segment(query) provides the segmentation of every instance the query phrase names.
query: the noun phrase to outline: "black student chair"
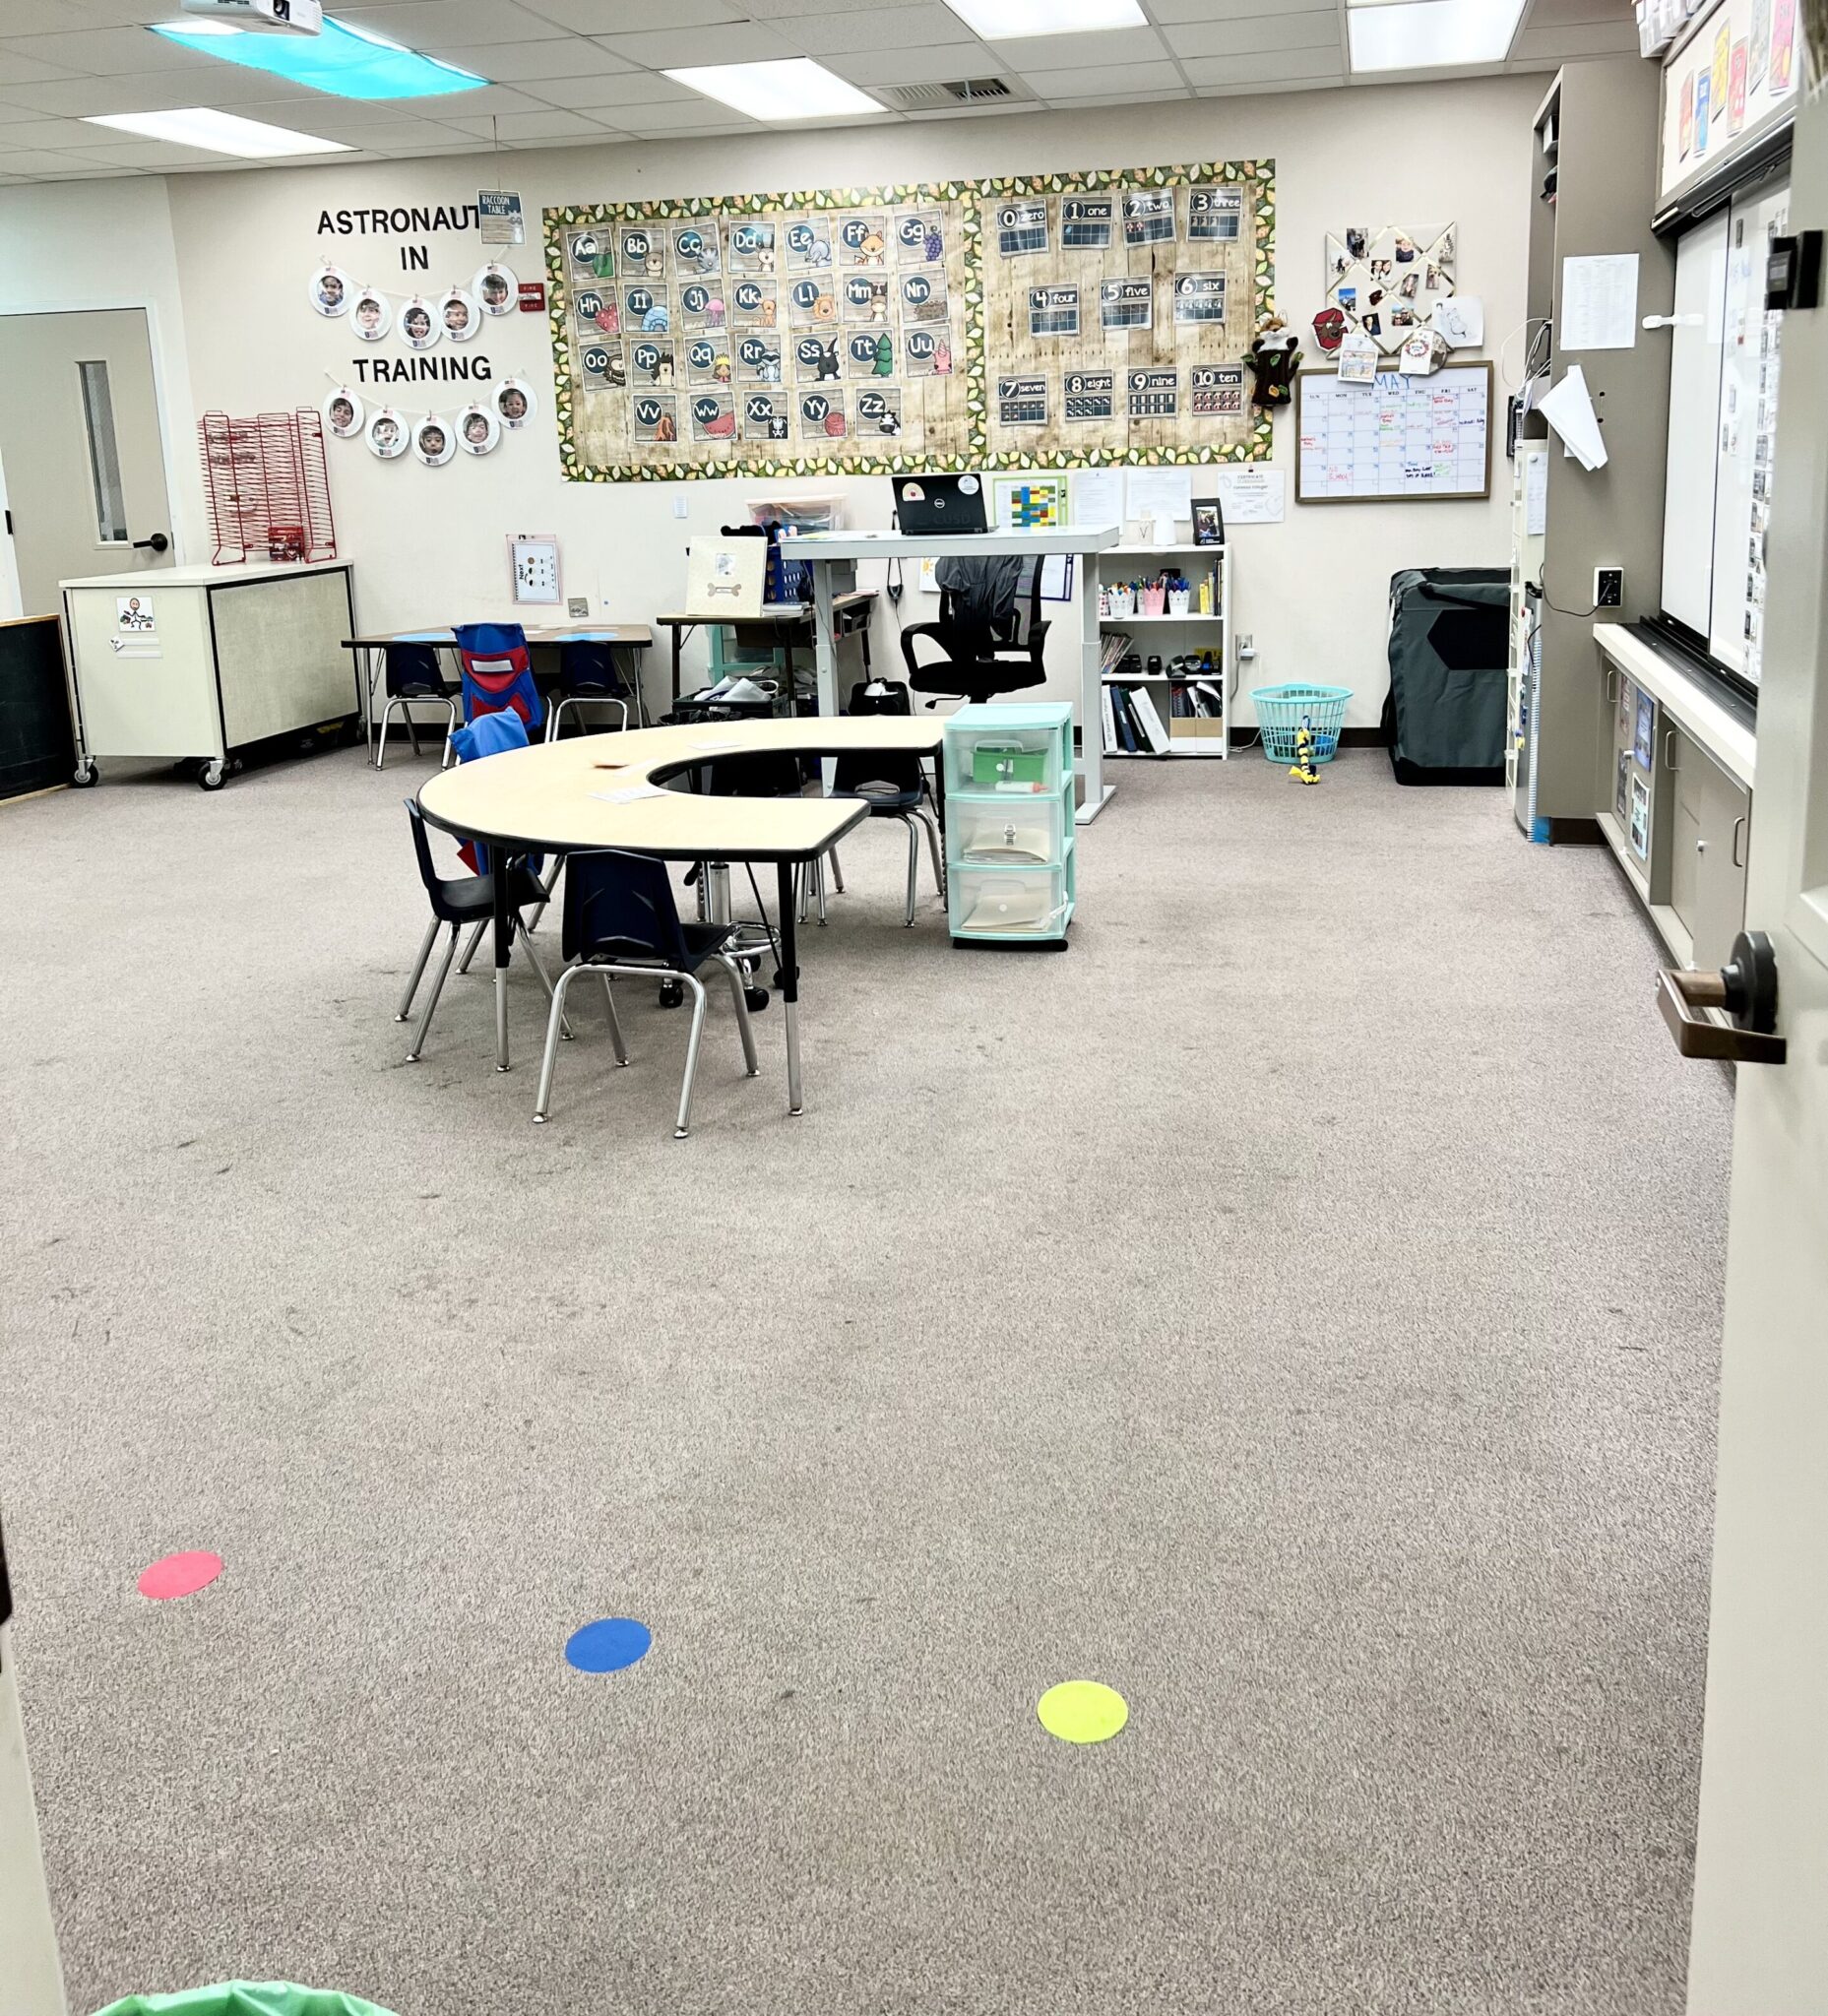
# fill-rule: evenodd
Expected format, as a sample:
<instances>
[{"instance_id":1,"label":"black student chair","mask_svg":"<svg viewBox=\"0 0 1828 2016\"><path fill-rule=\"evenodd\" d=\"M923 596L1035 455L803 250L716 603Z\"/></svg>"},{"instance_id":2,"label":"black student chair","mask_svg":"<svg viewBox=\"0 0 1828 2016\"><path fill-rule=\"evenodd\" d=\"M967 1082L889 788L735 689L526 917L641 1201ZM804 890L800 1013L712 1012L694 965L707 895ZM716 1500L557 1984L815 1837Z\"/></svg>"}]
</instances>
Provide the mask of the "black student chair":
<instances>
[{"instance_id":1,"label":"black student chair","mask_svg":"<svg viewBox=\"0 0 1828 2016\"><path fill-rule=\"evenodd\" d=\"M582 973L601 975L613 1046L619 1067L630 1062L612 993L613 975L681 984L693 994L693 1010L674 1138L686 1138L707 999L697 971L710 962L722 967L730 985L748 1077L756 1077L759 1068L739 963L727 947L737 925L681 921L664 862L614 850L597 850L568 856L563 905L562 943L567 964L554 991L534 1119L541 1124L547 1117L566 990Z\"/></svg>"},{"instance_id":2,"label":"black student chair","mask_svg":"<svg viewBox=\"0 0 1828 2016\"><path fill-rule=\"evenodd\" d=\"M863 752L837 757L832 795L856 797L868 802L870 819L895 819L907 826L909 846L905 924L912 927L915 920L919 836L925 831L938 892L944 900L946 884L931 788L921 758L916 754ZM912 697L908 686L886 681L857 683L851 690L847 711L851 716L912 716Z\"/></svg>"},{"instance_id":3,"label":"black student chair","mask_svg":"<svg viewBox=\"0 0 1828 2016\"><path fill-rule=\"evenodd\" d=\"M421 644L391 644L383 647L383 676L387 702L381 718L375 767L383 770L389 724L398 710L407 727L415 759L421 754L411 704L442 704L447 710L448 720L445 740L445 762L449 761L450 735L457 725L457 683L446 678L437 648Z\"/></svg>"},{"instance_id":4,"label":"black student chair","mask_svg":"<svg viewBox=\"0 0 1828 2016\"><path fill-rule=\"evenodd\" d=\"M901 646L913 691L936 696L925 703L931 709L940 697L957 697L981 704L996 696L1044 683L1043 649L1049 623L1040 616L1042 557L1027 556L949 557L939 562L935 576L941 592L939 618L933 622L907 626L901 633ZM941 656L922 664L916 649L917 639L937 648Z\"/></svg>"}]
</instances>

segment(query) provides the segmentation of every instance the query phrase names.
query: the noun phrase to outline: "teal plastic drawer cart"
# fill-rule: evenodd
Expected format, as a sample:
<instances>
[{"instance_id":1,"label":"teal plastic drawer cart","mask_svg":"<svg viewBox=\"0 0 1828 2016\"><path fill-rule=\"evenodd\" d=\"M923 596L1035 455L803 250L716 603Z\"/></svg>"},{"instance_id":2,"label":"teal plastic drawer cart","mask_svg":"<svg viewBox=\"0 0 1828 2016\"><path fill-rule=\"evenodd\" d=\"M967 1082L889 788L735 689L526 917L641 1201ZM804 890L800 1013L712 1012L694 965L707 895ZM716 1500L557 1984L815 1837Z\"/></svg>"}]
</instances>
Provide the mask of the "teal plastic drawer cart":
<instances>
[{"instance_id":1,"label":"teal plastic drawer cart","mask_svg":"<svg viewBox=\"0 0 1828 2016\"><path fill-rule=\"evenodd\" d=\"M944 743L949 922L954 945L992 945L1063 951L1076 901L1075 802L1071 706L1059 703L967 705L947 719Z\"/></svg>"}]
</instances>

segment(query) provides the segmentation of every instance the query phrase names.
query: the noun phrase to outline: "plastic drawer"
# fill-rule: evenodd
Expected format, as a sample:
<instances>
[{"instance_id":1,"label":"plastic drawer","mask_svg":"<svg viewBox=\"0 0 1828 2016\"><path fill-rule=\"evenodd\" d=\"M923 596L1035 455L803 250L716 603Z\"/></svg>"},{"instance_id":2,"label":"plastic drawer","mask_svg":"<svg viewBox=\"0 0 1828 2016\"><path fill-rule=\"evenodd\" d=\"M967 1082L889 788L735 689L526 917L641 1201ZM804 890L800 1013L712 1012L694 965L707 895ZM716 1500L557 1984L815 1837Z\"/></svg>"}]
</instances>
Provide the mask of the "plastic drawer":
<instances>
[{"instance_id":1,"label":"plastic drawer","mask_svg":"<svg viewBox=\"0 0 1828 2016\"><path fill-rule=\"evenodd\" d=\"M949 727L945 740L948 791L973 792L993 791L1013 797L1040 795L1061 789L1060 754L1063 739L1057 727L1040 726L1034 728L988 729L965 733Z\"/></svg>"},{"instance_id":2,"label":"plastic drawer","mask_svg":"<svg viewBox=\"0 0 1828 2016\"><path fill-rule=\"evenodd\" d=\"M1069 917L1063 868L972 867L960 865L950 874L951 927L955 934L990 938L1049 937L1062 935Z\"/></svg>"},{"instance_id":3,"label":"plastic drawer","mask_svg":"<svg viewBox=\"0 0 1828 2016\"><path fill-rule=\"evenodd\" d=\"M1029 797L1013 792L990 797L955 795L947 800L948 859L965 865L1050 866L1062 859L1065 840L1062 800L1059 793Z\"/></svg>"}]
</instances>

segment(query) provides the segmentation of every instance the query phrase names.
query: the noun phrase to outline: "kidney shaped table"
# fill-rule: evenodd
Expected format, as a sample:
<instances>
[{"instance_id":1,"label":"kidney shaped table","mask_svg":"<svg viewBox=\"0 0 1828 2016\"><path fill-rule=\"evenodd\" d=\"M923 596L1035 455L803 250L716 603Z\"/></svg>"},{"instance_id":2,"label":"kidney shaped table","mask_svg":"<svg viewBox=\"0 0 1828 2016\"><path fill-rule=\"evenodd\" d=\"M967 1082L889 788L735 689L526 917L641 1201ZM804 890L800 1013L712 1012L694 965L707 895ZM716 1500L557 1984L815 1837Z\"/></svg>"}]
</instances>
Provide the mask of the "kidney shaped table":
<instances>
[{"instance_id":1,"label":"kidney shaped table","mask_svg":"<svg viewBox=\"0 0 1828 2016\"><path fill-rule=\"evenodd\" d=\"M821 855L870 812L859 798L708 796L688 788L693 774L722 758L787 753L818 758L875 752L938 757L945 725L940 717L824 716L664 727L593 735L514 749L438 774L421 787L417 802L428 822L462 839L481 841L504 856L615 850L662 860L773 863L778 867L781 987L787 1036L789 1113L802 1110L793 870ZM495 874L493 918L498 1070L508 1070L505 976L512 946L507 874ZM935 762L939 814L944 822L943 764Z\"/></svg>"}]
</instances>

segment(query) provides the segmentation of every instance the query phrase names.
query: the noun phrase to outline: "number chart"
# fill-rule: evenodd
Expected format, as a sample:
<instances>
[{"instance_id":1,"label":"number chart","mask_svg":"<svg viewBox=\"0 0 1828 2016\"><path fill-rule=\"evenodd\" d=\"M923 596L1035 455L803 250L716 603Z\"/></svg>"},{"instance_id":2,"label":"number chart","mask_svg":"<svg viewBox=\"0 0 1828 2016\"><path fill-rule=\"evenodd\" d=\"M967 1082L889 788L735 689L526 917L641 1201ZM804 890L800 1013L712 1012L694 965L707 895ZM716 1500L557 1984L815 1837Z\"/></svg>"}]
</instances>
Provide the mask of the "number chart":
<instances>
[{"instance_id":1,"label":"number chart","mask_svg":"<svg viewBox=\"0 0 1828 2016\"><path fill-rule=\"evenodd\" d=\"M1269 452L1271 424L1242 399L1243 365L1256 317L1270 306L1274 223L1273 163L1266 160L914 185L569 207L544 213L562 472L573 481L636 481L724 474L845 473L1259 460Z\"/></svg>"}]
</instances>

